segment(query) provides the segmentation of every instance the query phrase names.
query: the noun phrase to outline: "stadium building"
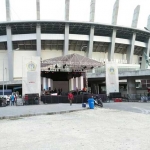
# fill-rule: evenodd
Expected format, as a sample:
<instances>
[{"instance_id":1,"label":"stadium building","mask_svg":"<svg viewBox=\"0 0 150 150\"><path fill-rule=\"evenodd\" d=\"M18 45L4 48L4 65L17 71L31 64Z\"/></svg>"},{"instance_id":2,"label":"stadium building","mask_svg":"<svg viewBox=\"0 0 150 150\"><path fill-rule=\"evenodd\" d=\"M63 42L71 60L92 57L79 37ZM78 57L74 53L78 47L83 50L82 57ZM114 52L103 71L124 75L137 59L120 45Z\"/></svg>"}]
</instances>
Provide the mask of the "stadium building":
<instances>
[{"instance_id":1,"label":"stadium building","mask_svg":"<svg viewBox=\"0 0 150 150\"><path fill-rule=\"evenodd\" d=\"M139 19L140 6L137 6L134 11L133 20L130 27L117 26L117 21L119 5L119 0L116 0L113 10L112 20L112 24L102 24L94 22L95 11L95 7L96 3L95 0L91 0L90 11L90 17L89 22L81 22L69 21L69 5L70 1L68 0L65 1L65 21L50 21L40 20L40 0L36 0L37 16L37 20L31 21L11 21L10 9L10 5L9 0L6 0L6 22L0 22L0 72L1 70L0 78L0 82L1 88L4 82L5 88L17 88L21 87L22 83L22 74L23 70L22 63L22 58L25 56L40 56L42 61L52 58L69 55L70 54L78 54L97 61L103 63L104 67L107 61L115 62L119 64L120 70L126 71L130 71L143 69L147 69L146 57L149 58L150 44L150 31L137 29L138 17ZM96 75L96 70L92 70L88 72L89 74L89 81L89 86L92 87L92 83L96 84L97 88L97 94L100 90L100 84L103 85L105 84L105 78L100 76L95 79L94 75ZM124 86L124 87L128 84L130 88L134 85L136 80L144 78L144 74L139 78L127 77L121 78L120 85ZM47 82L53 82L53 88L57 82L51 80L46 79L45 73L42 73L42 78L41 83L43 84L42 88L49 87ZM150 16L146 28L150 30ZM69 80L66 78L68 84L69 90L73 90L69 87ZM84 80L84 78L78 77L80 80ZM75 85L70 86L74 89ZM84 85L80 85L81 89ZM91 74L94 74L92 79ZM149 79L148 75L146 79ZM148 81L145 83L149 83Z\"/></svg>"}]
</instances>

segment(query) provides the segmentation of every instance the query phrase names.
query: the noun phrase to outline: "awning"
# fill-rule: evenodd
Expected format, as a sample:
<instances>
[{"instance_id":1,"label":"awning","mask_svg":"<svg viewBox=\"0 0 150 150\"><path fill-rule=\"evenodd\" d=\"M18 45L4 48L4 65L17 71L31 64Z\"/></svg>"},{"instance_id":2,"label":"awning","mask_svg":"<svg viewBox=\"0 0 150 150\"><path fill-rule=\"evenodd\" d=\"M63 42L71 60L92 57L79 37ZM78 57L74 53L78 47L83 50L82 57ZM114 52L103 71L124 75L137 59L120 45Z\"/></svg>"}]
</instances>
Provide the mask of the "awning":
<instances>
[{"instance_id":1,"label":"awning","mask_svg":"<svg viewBox=\"0 0 150 150\"><path fill-rule=\"evenodd\" d=\"M44 60L41 64L41 67L42 69L50 67L59 68L57 67L69 68L74 69L72 68L78 69L76 68L80 69L84 68L86 70L91 69L95 67L100 67L104 65L102 63L97 61L84 56L82 56L78 54L69 54L71 55L60 56L62 57L57 57L49 59Z\"/></svg>"}]
</instances>

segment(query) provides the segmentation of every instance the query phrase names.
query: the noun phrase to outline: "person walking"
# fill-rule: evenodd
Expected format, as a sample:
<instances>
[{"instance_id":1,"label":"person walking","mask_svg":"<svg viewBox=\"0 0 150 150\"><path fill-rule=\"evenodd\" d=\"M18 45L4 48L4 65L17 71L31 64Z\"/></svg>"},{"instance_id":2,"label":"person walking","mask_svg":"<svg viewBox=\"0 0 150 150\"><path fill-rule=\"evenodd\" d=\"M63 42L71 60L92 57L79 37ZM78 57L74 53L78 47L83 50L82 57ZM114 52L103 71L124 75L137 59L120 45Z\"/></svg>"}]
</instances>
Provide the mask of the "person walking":
<instances>
[{"instance_id":1,"label":"person walking","mask_svg":"<svg viewBox=\"0 0 150 150\"><path fill-rule=\"evenodd\" d=\"M15 103L17 107L17 94L14 95L15 99Z\"/></svg>"},{"instance_id":2,"label":"person walking","mask_svg":"<svg viewBox=\"0 0 150 150\"><path fill-rule=\"evenodd\" d=\"M14 105L15 99L15 97L12 93L11 98L11 106Z\"/></svg>"},{"instance_id":3,"label":"person walking","mask_svg":"<svg viewBox=\"0 0 150 150\"><path fill-rule=\"evenodd\" d=\"M68 99L70 103L70 107L72 104L72 102L74 98L73 94L70 92L68 94Z\"/></svg>"}]
</instances>

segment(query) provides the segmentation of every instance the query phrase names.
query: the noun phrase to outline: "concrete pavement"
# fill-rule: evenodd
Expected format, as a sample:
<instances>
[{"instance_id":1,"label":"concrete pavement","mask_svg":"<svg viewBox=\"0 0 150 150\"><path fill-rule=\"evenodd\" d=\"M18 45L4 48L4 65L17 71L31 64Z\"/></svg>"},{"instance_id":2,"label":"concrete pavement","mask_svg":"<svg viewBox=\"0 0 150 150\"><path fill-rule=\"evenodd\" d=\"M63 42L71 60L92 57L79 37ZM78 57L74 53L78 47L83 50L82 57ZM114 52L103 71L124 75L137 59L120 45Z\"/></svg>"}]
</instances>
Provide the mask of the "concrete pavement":
<instances>
[{"instance_id":1,"label":"concrete pavement","mask_svg":"<svg viewBox=\"0 0 150 150\"><path fill-rule=\"evenodd\" d=\"M71 106L70 107L69 103L65 104L64 103L60 103L58 104L50 104L34 105L16 106L14 106L0 107L0 119L6 119L11 118L24 117L42 115L46 115L59 114L71 112L76 111L84 110L88 108L88 104L86 108L82 108L82 104L74 104ZM134 112L137 113L150 114L150 103L129 102L125 102L117 103L111 102L109 103L105 103L103 104L105 109L112 109L122 111Z\"/></svg>"},{"instance_id":2,"label":"concrete pavement","mask_svg":"<svg viewBox=\"0 0 150 150\"><path fill-rule=\"evenodd\" d=\"M111 102L109 103L104 103L104 108L109 109L113 109L123 111L133 112L137 113L150 114L150 104L148 101L147 103L141 102Z\"/></svg>"},{"instance_id":3,"label":"concrete pavement","mask_svg":"<svg viewBox=\"0 0 150 150\"><path fill-rule=\"evenodd\" d=\"M150 123L150 119L149 115L142 114L109 109L101 109L95 108L97 109L62 114L52 115L37 116L22 118L0 120L0 150L63 150L124 150L149 150L150 146L150 140L149 142L150 133L150 129L149 127Z\"/></svg>"},{"instance_id":4,"label":"concrete pavement","mask_svg":"<svg viewBox=\"0 0 150 150\"><path fill-rule=\"evenodd\" d=\"M38 115L49 115L53 114L66 113L76 111L84 110L87 108L83 108L82 105L83 104L73 104L71 107L69 103L66 104L62 103L64 104L58 103L60 104L50 104L34 105L17 106L10 106L4 107L0 107L0 119L14 118L19 117L35 116Z\"/></svg>"}]
</instances>

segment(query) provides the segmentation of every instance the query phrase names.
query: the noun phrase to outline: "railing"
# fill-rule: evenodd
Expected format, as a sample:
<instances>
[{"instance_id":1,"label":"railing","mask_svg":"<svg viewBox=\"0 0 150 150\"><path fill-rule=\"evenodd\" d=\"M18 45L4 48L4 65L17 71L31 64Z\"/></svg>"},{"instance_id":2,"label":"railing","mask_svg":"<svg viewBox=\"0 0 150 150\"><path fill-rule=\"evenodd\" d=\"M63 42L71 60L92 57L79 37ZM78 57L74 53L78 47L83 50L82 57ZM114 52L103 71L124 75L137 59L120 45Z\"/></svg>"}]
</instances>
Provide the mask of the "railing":
<instances>
[{"instance_id":1,"label":"railing","mask_svg":"<svg viewBox=\"0 0 150 150\"><path fill-rule=\"evenodd\" d=\"M118 65L118 70L119 74L120 72L124 72L131 71L140 70L140 65L136 65L129 64L125 65ZM106 69L104 65L103 67L97 68L96 68L93 70L89 70L88 69L87 74L91 74L94 73L92 74L96 73L101 74L106 72Z\"/></svg>"}]
</instances>

